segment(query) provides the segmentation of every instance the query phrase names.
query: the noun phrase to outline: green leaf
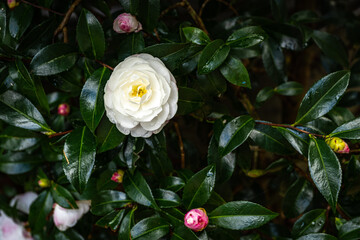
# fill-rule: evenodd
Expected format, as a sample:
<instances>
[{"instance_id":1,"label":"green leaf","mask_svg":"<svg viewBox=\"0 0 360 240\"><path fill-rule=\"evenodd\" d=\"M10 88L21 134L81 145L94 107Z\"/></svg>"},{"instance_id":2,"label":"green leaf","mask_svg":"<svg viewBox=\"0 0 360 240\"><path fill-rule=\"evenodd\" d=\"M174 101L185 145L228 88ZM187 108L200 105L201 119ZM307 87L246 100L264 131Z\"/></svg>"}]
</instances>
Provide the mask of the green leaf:
<instances>
[{"instance_id":1,"label":"green leaf","mask_svg":"<svg viewBox=\"0 0 360 240\"><path fill-rule=\"evenodd\" d=\"M91 131L94 132L100 121L105 111L104 102L104 90L106 82L109 78L111 73L108 69L104 67L95 71L87 80L83 87L80 97L80 108L83 119Z\"/></svg>"},{"instance_id":2,"label":"green leaf","mask_svg":"<svg viewBox=\"0 0 360 240\"><path fill-rule=\"evenodd\" d=\"M113 124L109 121L107 117L104 117L103 121L102 121L97 129L97 130L98 152L101 153L112 149L120 145L124 140L126 136L120 132L118 130L115 124Z\"/></svg>"},{"instance_id":3,"label":"green leaf","mask_svg":"<svg viewBox=\"0 0 360 240\"><path fill-rule=\"evenodd\" d=\"M138 12L140 4L140 0L119 0L122 6L125 10L125 11L130 13L134 15L136 15Z\"/></svg>"},{"instance_id":4,"label":"green leaf","mask_svg":"<svg viewBox=\"0 0 360 240\"><path fill-rule=\"evenodd\" d=\"M286 82L278 86L274 89L275 92L281 95L288 96L294 96L299 95L301 94L303 90L303 86L300 83L296 82L288 81L290 82Z\"/></svg>"},{"instance_id":5,"label":"green leaf","mask_svg":"<svg viewBox=\"0 0 360 240\"><path fill-rule=\"evenodd\" d=\"M201 96L195 89L183 87L178 87L179 94L177 115L184 115L192 112L200 108L204 103L204 102Z\"/></svg>"},{"instance_id":6,"label":"green leaf","mask_svg":"<svg viewBox=\"0 0 360 240\"><path fill-rule=\"evenodd\" d=\"M224 41L220 39L217 39L208 44L203 50L200 56L200 58L198 64L198 73L201 74L207 74L211 72L221 65L225 60L228 54L229 54L230 48L228 45L225 45Z\"/></svg>"},{"instance_id":7,"label":"green leaf","mask_svg":"<svg viewBox=\"0 0 360 240\"><path fill-rule=\"evenodd\" d=\"M221 133L219 140L219 148L220 156L222 157L226 155L237 148L238 147L247 139L250 133L253 129L255 125L253 118L247 115L243 115L236 118L229 122L225 127Z\"/></svg>"},{"instance_id":8,"label":"green leaf","mask_svg":"<svg viewBox=\"0 0 360 240\"><path fill-rule=\"evenodd\" d=\"M265 69L271 80L272 80L277 83L281 83L285 81L286 81L287 77L285 74L285 58L283 53L279 45L276 41L272 39L268 39L267 41L264 41L263 47L262 58Z\"/></svg>"},{"instance_id":9,"label":"green leaf","mask_svg":"<svg viewBox=\"0 0 360 240\"><path fill-rule=\"evenodd\" d=\"M157 216L153 217L146 218L137 223L131 230L131 236L133 240L139 239L143 240L147 240L160 239L164 236L169 233L170 227L167 221L160 217L155 217Z\"/></svg>"},{"instance_id":10,"label":"green leaf","mask_svg":"<svg viewBox=\"0 0 360 240\"><path fill-rule=\"evenodd\" d=\"M157 25L158 23L158 19L160 15L160 0L142 0L141 3L141 8L140 5L140 1L139 4L139 19L143 26L146 31L152 33L154 29Z\"/></svg>"},{"instance_id":11,"label":"green leaf","mask_svg":"<svg viewBox=\"0 0 360 240\"><path fill-rule=\"evenodd\" d=\"M47 221L47 217L50 212L51 212L53 205L53 200L51 196L50 191L43 191L31 205L30 208L29 218L29 222L32 232L32 233L41 232Z\"/></svg>"},{"instance_id":12,"label":"green leaf","mask_svg":"<svg viewBox=\"0 0 360 240\"><path fill-rule=\"evenodd\" d=\"M134 213L136 209L131 209L131 211L127 213L127 214L123 219L120 226L119 231L118 239L121 240L131 240L130 231L131 231L131 227L133 223L134 219Z\"/></svg>"},{"instance_id":13,"label":"green leaf","mask_svg":"<svg viewBox=\"0 0 360 240\"><path fill-rule=\"evenodd\" d=\"M54 234L55 240L84 240L84 237L82 236L76 231L72 228L69 229L65 231L57 231L55 235Z\"/></svg>"},{"instance_id":14,"label":"green leaf","mask_svg":"<svg viewBox=\"0 0 360 240\"><path fill-rule=\"evenodd\" d=\"M151 207L155 209L159 209L159 208L156 203L150 188L145 179L138 170L134 172L136 173L132 174L128 171L127 170L124 177L123 184L125 191L131 199L132 199L136 202L145 206Z\"/></svg>"},{"instance_id":15,"label":"green leaf","mask_svg":"<svg viewBox=\"0 0 360 240\"><path fill-rule=\"evenodd\" d=\"M29 155L24 152L18 152L14 153L10 152L9 153L1 155L0 158L0 172L2 172L11 175L16 174L20 174L28 172L34 168L36 166L42 163L43 161L39 156L33 155Z\"/></svg>"},{"instance_id":16,"label":"green leaf","mask_svg":"<svg viewBox=\"0 0 360 240\"><path fill-rule=\"evenodd\" d=\"M127 196L124 192L117 191L113 190L104 190L98 193L92 200L91 212L95 215L102 216L109 213L115 209L117 208L121 208L127 205L132 202Z\"/></svg>"},{"instance_id":17,"label":"green leaf","mask_svg":"<svg viewBox=\"0 0 360 240\"><path fill-rule=\"evenodd\" d=\"M324 197L335 212L339 193L340 191L342 177L342 173L340 164L335 154L330 147L326 144L324 140L320 140L313 137L311 137L310 141L308 157L309 169L312 178L316 186L320 192Z\"/></svg>"},{"instance_id":18,"label":"green leaf","mask_svg":"<svg viewBox=\"0 0 360 240\"><path fill-rule=\"evenodd\" d=\"M0 119L6 122L11 125L21 128L37 131L42 131L53 132L46 123L39 111L35 107L30 101L18 93L9 90L4 93L0 95Z\"/></svg>"},{"instance_id":19,"label":"green leaf","mask_svg":"<svg viewBox=\"0 0 360 240\"><path fill-rule=\"evenodd\" d=\"M82 193L86 186L89 179L95 163L96 143L95 137L87 127L84 127L76 129L70 133L65 142L63 153L64 154L63 165L63 169L66 176L69 181L75 188L78 192Z\"/></svg>"},{"instance_id":20,"label":"green leaf","mask_svg":"<svg viewBox=\"0 0 360 240\"><path fill-rule=\"evenodd\" d=\"M341 65L345 67L349 66L348 56L347 51L342 41L336 37L328 33L320 31L315 30L311 36L315 42L318 47L320 48L323 53Z\"/></svg>"},{"instance_id":21,"label":"green leaf","mask_svg":"<svg viewBox=\"0 0 360 240\"><path fill-rule=\"evenodd\" d=\"M129 56L140 52L145 48L145 44L143 34L140 32L136 33L133 33L126 36L124 40L121 41L119 48L119 55L120 59L123 59Z\"/></svg>"},{"instance_id":22,"label":"green leaf","mask_svg":"<svg viewBox=\"0 0 360 240\"><path fill-rule=\"evenodd\" d=\"M310 211L301 216L294 224L291 234L295 238L308 234L312 233L316 233L320 231L324 227L326 218L325 215L326 210L322 209L316 209L311 211Z\"/></svg>"},{"instance_id":23,"label":"green leaf","mask_svg":"<svg viewBox=\"0 0 360 240\"><path fill-rule=\"evenodd\" d=\"M244 201L233 201L225 204L217 208L210 213L209 216L210 223L223 228L235 230L247 230L257 228L263 225L279 215L265 208L260 205L250 202Z\"/></svg>"},{"instance_id":24,"label":"green leaf","mask_svg":"<svg viewBox=\"0 0 360 240\"><path fill-rule=\"evenodd\" d=\"M80 51L91 58L100 59L103 57L105 50L105 42L104 33L101 25L97 19L92 13L85 9L82 9L78 22L76 29L76 36Z\"/></svg>"},{"instance_id":25,"label":"green leaf","mask_svg":"<svg viewBox=\"0 0 360 240\"><path fill-rule=\"evenodd\" d=\"M169 176L162 180L160 186L165 189L175 192L176 192L182 189L185 185L185 183L183 179L178 177L173 176Z\"/></svg>"},{"instance_id":26,"label":"green leaf","mask_svg":"<svg viewBox=\"0 0 360 240\"><path fill-rule=\"evenodd\" d=\"M210 165L193 175L186 184L184 188L183 195L183 203L187 209L191 209L195 208L200 207L207 202L210 197L215 185L215 179L216 175L215 174L216 170L214 165Z\"/></svg>"},{"instance_id":27,"label":"green leaf","mask_svg":"<svg viewBox=\"0 0 360 240\"><path fill-rule=\"evenodd\" d=\"M175 227L171 240L200 240L194 232L188 228L183 225L178 225L180 226Z\"/></svg>"},{"instance_id":28,"label":"green leaf","mask_svg":"<svg viewBox=\"0 0 360 240\"><path fill-rule=\"evenodd\" d=\"M96 222L96 225L99 226L106 228L110 227L112 229L110 230L116 231L120 224L125 214L125 209L120 209L122 210L115 210L109 213L100 219Z\"/></svg>"},{"instance_id":29,"label":"green leaf","mask_svg":"<svg viewBox=\"0 0 360 240\"><path fill-rule=\"evenodd\" d=\"M30 5L26 4L21 4L15 8L10 14L9 24L9 28L10 34L13 38L18 39L20 38L30 25L33 17L33 9Z\"/></svg>"},{"instance_id":30,"label":"green leaf","mask_svg":"<svg viewBox=\"0 0 360 240\"><path fill-rule=\"evenodd\" d=\"M281 22L285 21L286 17L287 10L286 5L286 1L284 0L271 0L271 9L273 17L277 20L275 21Z\"/></svg>"},{"instance_id":31,"label":"green leaf","mask_svg":"<svg viewBox=\"0 0 360 240\"><path fill-rule=\"evenodd\" d=\"M265 32L261 27L257 26L248 26L250 27L245 27L237 30L229 36L226 42L226 44L230 46L231 47L246 48L251 47L258 44L262 42L267 38L267 34Z\"/></svg>"},{"instance_id":32,"label":"green leaf","mask_svg":"<svg viewBox=\"0 0 360 240\"><path fill-rule=\"evenodd\" d=\"M359 238L360 232L360 217L356 217L348 221L342 225L339 231L339 239L342 240L356 240Z\"/></svg>"},{"instance_id":33,"label":"green leaf","mask_svg":"<svg viewBox=\"0 0 360 240\"><path fill-rule=\"evenodd\" d=\"M69 191L65 188L58 184L54 183L52 183L50 188L52 196L55 202L59 204L61 207L69 209L73 209L78 208L77 204L76 204L75 200Z\"/></svg>"},{"instance_id":34,"label":"green leaf","mask_svg":"<svg viewBox=\"0 0 360 240\"><path fill-rule=\"evenodd\" d=\"M155 189L153 192L154 197L156 201L160 208L170 208L179 206L181 204L181 200L179 196L174 192L169 190L159 189Z\"/></svg>"},{"instance_id":35,"label":"green leaf","mask_svg":"<svg viewBox=\"0 0 360 240\"><path fill-rule=\"evenodd\" d=\"M329 136L333 137L337 137L347 139L360 139L360 118L356 118L356 119L350 121L346 123L345 123L338 127L329 134Z\"/></svg>"},{"instance_id":36,"label":"green leaf","mask_svg":"<svg viewBox=\"0 0 360 240\"><path fill-rule=\"evenodd\" d=\"M288 145L287 140L281 135L277 129L267 125L260 124L256 124L254 129L251 132L249 137L255 142L255 144L264 149L268 151L283 155L291 154L293 152L289 149Z\"/></svg>"},{"instance_id":37,"label":"green leaf","mask_svg":"<svg viewBox=\"0 0 360 240\"><path fill-rule=\"evenodd\" d=\"M273 97L274 93L275 93L273 88L269 87L263 87L258 93L256 97L256 107L260 107L262 103L263 103L272 97Z\"/></svg>"},{"instance_id":38,"label":"green leaf","mask_svg":"<svg viewBox=\"0 0 360 240\"><path fill-rule=\"evenodd\" d=\"M324 115L332 109L345 91L348 85L350 76L350 72L346 71L339 71L330 74L324 77L314 84L306 94L302 101L299 109L295 124L305 123L320 117Z\"/></svg>"},{"instance_id":39,"label":"green leaf","mask_svg":"<svg viewBox=\"0 0 360 240\"><path fill-rule=\"evenodd\" d=\"M186 39L191 42L195 44L201 45L205 45L211 41L207 34L203 31L201 29L194 27L184 27L182 30Z\"/></svg>"},{"instance_id":40,"label":"green leaf","mask_svg":"<svg viewBox=\"0 0 360 240\"><path fill-rule=\"evenodd\" d=\"M244 65L243 66L242 61L230 55L226 60L220 67L220 71L225 78L231 83L238 86L249 88L251 89L251 84L248 72Z\"/></svg>"},{"instance_id":41,"label":"green leaf","mask_svg":"<svg viewBox=\"0 0 360 240\"><path fill-rule=\"evenodd\" d=\"M287 128L279 127L275 128L283 135L294 148L297 151L301 154L305 156L307 156L308 152L309 140L308 134L303 133ZM301 127L297 127L300 128L301 130Z\"/></svg>"},{"instance_id":42,"label":"green leaf","mask_svg":"<svg viewBox=\"0 0 360 240\"><path fill-rule=\"evenodd\" d=\"M54 43L56 44L49 45L40 50L34 57L31 62L30 65L33 74L41 76L48 76L60 73L69 70L75 63L77 59L77 54L71 46L67 44L63 43Z\"/></svg>"},{"instance_id":43,"label":"green leaf","mask_svg":"<svg viewBox=\"0 0 360 240\"><path fill-rule=\"evenodd\" d=\"M297 240L337 240L337 238L331 235L323 233L316 233L312 234L306 235L296 239Z\"/></svg>"},{"instance_id":44,"label":"green leaf","mask_svg":"<svg viewBox=\"0 0 360 240\"><path fill-rule=\"evenodd\" d=\"M0 8L0 43L3 43L4 41L5 35L6 37L7 23L6 12L5 8Z\"/></svg>"},{"instance_id":45,"label":"green leaf","mask_svg":"<svg viewBox=\"0 0 360 240\"><path fill-rule=\"evenodd\" d=\"M9 126L1 132L0 137L0 147L7 150L16 151L21 151L32 147L36 145L40 140L39 135L33 132L19 128L13 127L14 126Z\"/></svg>"},{"instance_id":46,"label":"green leaf","mask_svg":"<svg viewBox=\"0 0 360 240\"><path fill-rule=\"evenodd\" d=\"M302 178L298 178L288 189L284 198L282 207L285 215L289 218L293 218L296 217L304 212L310 204L313 199L313 195L314 195L312 187L310 183L304 179Z\"/></svg>"}]
</instances>

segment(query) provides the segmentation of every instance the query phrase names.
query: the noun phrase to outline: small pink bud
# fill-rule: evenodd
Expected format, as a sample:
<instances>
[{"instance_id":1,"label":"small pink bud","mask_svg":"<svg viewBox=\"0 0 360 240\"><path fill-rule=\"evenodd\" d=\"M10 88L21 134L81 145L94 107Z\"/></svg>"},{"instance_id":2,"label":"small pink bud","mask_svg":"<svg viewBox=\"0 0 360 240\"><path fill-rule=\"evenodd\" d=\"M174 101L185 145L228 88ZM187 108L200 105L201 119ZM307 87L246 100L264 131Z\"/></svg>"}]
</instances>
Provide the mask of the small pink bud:
<instances>
[{"instance_id":1,"label":"small pink bud","mask_svg":"<svg viewBox=\"0 0 360 240\"><path fill-rule=\"evenodd\" d=\"M38 179L38 184L41 188L45 188L50 187L50 181L47 179L43 178L39 180Z\"/></svg>"},{"instance_id":2,"label":"small pink bud","mask_svg":"<svg viewBox=\"0 0 360 240\"><path fill-rule=\"evenodd\" d=\"M17 0L7 0L8 7L11 9L13 9L20 4L17 2L15 1Z\"/></svg>"},{"instance_id":3,"label":"small pink bud","mask_svg":"<svg viewBox=\"0 0 360 240\"><path fill-rule=\"evenodd\" d=\"M204 208L196 208L198 209L193 209L191 210L187 213L186 214L184 218L184 222L185 226L196 232L201 231L207 227L209 221L208 217Z\"/></svg>"},{"instance_id":4,"label":"small pink bud","mask_svg":"<svg viewBox=\"0 0 360 240\"><path fill-rule=\"evenodd\" d=\"M122 13L114 20L113 24L113 28L115 32L119 33L123 33L138 32L142 30L142 26L140 22L136 19L136 17L128 13Z\"/></svg>"},{"instance_id":5,"label":"small pink bud","mask_svg":"<svg viewBox=\"0 0 360 240\"><path fill-rule=\"evenodd\" d=\"M62 103L64 104L60 104L58 107L58 114L64 116L65 116L69 115L70 111L70 106L66 103Z\"/></svg>"},{"instance_id":6,"label":"small pink bud","mask_svg":"<svg viewBox=\"0 0 360 240\"><path fill-rule=\"evenodd\" d=\"M325 140L325 141L332 150L337 153L349 153L350 151L350 149L348 145L345 141L338 137L327 137Z\"/></svg>"},{"instance_id":7,"label":"small pink bud","mask_svg":"<svg viewBox=\"0 0 360 240\"><path fill-rule=\"evenodd\" d=\"M118 183L122 183L124 174L124 171L120 169L118 170L116 171L118 172L114 172L111 178L111 180Z\"/></svg>"}]
</instances>

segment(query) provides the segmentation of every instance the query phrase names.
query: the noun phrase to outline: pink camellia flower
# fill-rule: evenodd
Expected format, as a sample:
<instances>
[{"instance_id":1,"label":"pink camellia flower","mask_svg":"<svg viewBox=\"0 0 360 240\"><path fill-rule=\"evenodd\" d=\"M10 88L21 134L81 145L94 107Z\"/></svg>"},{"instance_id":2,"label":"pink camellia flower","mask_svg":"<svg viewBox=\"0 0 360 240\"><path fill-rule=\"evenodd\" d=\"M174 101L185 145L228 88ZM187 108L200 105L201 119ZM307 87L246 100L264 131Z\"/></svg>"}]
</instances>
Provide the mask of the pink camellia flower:
<instances>
[{"instance_id":1,"label":"pink camellia flower","mask_svg":"<svg viewBox=\"0 0 360 240\"><path fill-rule=\"evenodd\" d=\"M65 116L69 115L70 111L70 107L67 103L63 103L59 105L58 108L58 114L64 116Z\"/></svg>"},{"instance_id":2,"label":"pink camellia flower","mask_svg":"<svg viewBox=\"0 0 360 240\"><path fill-rule=\"evenodd\" d=\"M12 9L19 5L18 1L17 3L16 0L7 0L8 7L11 9Z\"/></svg>"},{"instance_id":3,"label":"pink camellia flower","mask_svg":"<svg viewBox=\"0 0 360 240\"><path fill-rule=\"evenodd\" d=\"M198 209L193 209L191 210L187 213L186 214L184 218L184 222L185 226L196 232L201 231L207 227L209 221L208 217L204 208L196 208Z\"/></svg>"},{"instance_id":4,"label":"pink camellia flower","mask_svg":"<svg viewBox=\"0 0 360 240\"><path fill-rule=\"evenodd\" d=\"M142 26L140 22L136 19L136 17L128 13L122 13L114 20L113 24L113 28L115 32L119 33L123 33L138 32L142 30Z\"/></svg>"},{"instance_id":5,"label":"pink camellia flower","mask_svg":"<svg viewBox=\"0 0 360 240\"><path fill-rule=\"evenodd\" d=\"M34 192L25 192L27 193L20 194L15 196L10 202L10 206L16 206L17 209L27 214L29 214L31 204L33 203L38 196L38 194Z\"/></svg>"},{"instance_id":6,"label":"pink camellia flower","mask_svg":"<svg viewBox=\"0 0 360 240\"><path fill-rule=\"evenodd\" d=\"M120 169L115 172L113 174L111 178L111 180L118 183L122 183L124 174L124 171Z\"/></svg>"},{"instance_id":7,"label":"pink camellia flower","mask_svg":"<svg viewBox=\"0 0 360 240\"><path fill-rule=\"evenodd\" d=\"M67 209L62 207L56 203L53 206L54 210L53 217L55 226L61 231L66 231L67 229L72 227L76 225L77 221L85 214L89 211L91 203L91 201L87 200L82 200L80 201L76 201L76 203L78 207L78 209Z\"/></svg>"},{"instance_id":8,"label":"pink camellia flower","mask_svg":"<svg viewBox=\"0 0 360 240\"><path fill-rule=\"evenodd\" d=\"M4 212L0 210L0 239L9 240L33 240L29 232L27 232L23 225L15 222L12 218L8 217Z\"/></svg>"}]
</instances>

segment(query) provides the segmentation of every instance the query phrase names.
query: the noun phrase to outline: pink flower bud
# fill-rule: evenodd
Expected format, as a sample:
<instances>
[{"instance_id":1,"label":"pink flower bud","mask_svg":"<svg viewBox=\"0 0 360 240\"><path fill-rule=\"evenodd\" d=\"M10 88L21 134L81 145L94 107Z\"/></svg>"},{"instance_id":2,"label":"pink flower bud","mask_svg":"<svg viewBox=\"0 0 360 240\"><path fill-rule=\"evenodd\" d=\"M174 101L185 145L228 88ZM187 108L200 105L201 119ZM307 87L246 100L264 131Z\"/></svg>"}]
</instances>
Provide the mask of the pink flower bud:
<instances>
[{"instance_id":1,"label":"pink flower bud","mask_svg":"<svg viewBox=\"0 0 360 240\"><path fill-rule=\"evenodd\" d=\"M349 153L350 151L350 149L348 145L345 141L338 137L327 137L325 140L325 141L332 150L337 153Z\"/></svg>"},{"instance_id":2,"label":"pink flower bud","mask_svg":"<svg viewBox=\"0 0 360 240\"><path fill-rule=\"evenodd\" d=\"M13 9L20 4L17 2L15 1L17 0L7 0L8 7L11 9Z\"/></svg>"},{"instance_id":3,"label":"pink flower bud","mask_svg":"<svg viewBox=\"0 0 360 240\"><path fill-rule=\"evenodd\" d=\"M193 209L191 210L187 213L186 214L184 218L184 222L185 226L196 232L201 231L204 229L205 229L209 222L208 217L204 208L196 208L198 209Z\"/></svg>"},{"instance_id":4,"label":"pink flower bud","mask_svg":"<svg viewBox=\"0 0 360 240\"><path fill-rule=\"evenodd\" d=\"M91 202L88 200L83 200L79 201L75 201L78 207L78 209L66 209L55 203L53 207L54 209L53 217L55 226L61 231L66 231L67 229L72 227L76 225L77 221L85 214L89 211L90 206Z\"/></svg>"},{"instance_id":5,"label":"pink flower bud","mask_svg":"<svg viewBox=\"0 0 360 240\"><path fill-rule=\"evenodd\" d=\"M61 103L58 107L58 114L63 116L67 116L70 112L70 106L68 104L64 103L62 105Z\"/></svg>"},{"instance_id":6,"label":"pink flower bud","mask_svg":"<svg viewBox=\"0 0 360 240\"><path fill-rule=\"evenodd\" d=\"M114 172L111 178L111 180L118 183L122 183L124 174L124 171L120 169L118 170L116 171L118 172Z\"/></svg>"},{"instance_id":7,"label":"pink flower bud","mask_svg":"<svg viewBox=\"0 0 360 240\"><path fill-rule=\"evenodd\" d=\"M45 188L50 187L50 181L47 179L43 178L39 180L38 179L38 184L41 188Z\"/></svg>"},{"instance_id":8,"label":"pink flower bud","mask_svg":"<svg viewBox=\"0 0 360 240\"><path fill-rule=\"evenodd\" d=\"M20 194L15 196L10 202L10 206L16 206L17 209L29 215L30 207L33 202L38 196L39 195L34 192L25 192L27 193Z\"/></svg>"},{"instance_id":9,"label":"pink flower bud","mask_svg":"<svg viewBox=\"0 0 360 240\"><path fill-rule=\"evenodd\" d=\"M29 232L26 231L23 225L24 224L19 224L15 222L12 218L8 217L4 212L0 210L0 239L9 240L33 240Z\"/></svg>"},{"instance_id":10,"label":"pink flower bud","mask_svg":"<svg viewBox=\"0 0 360 240\"><path fill-rule=\"evenodd\" d=\"M136 17L128 13L122 13L114 20L113 27L114 31L118 33L123 33L138 32L142 30L142 26L140 22L138 21L137 21Z\"/></svg>"}]
</instances>

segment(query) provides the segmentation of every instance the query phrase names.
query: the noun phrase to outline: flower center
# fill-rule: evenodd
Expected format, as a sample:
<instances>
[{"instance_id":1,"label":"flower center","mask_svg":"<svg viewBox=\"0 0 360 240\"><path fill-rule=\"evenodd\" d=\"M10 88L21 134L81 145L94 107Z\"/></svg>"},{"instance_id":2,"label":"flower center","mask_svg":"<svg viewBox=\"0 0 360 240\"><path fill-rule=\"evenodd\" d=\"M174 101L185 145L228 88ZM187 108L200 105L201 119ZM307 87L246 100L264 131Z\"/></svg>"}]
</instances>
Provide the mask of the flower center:
<instances>
[{"instance_id":1,"label":"flower center","mask_svg":"<svg viewBox=\"0 0 360 240\"><path fill-rule=\"evenodd\" d=\"M130 94L131 97L140 97L140 98L147 93L147 90L145 85L141 84L136 84L138 85L133 85Z\"/></svg>"}]
</instances>

